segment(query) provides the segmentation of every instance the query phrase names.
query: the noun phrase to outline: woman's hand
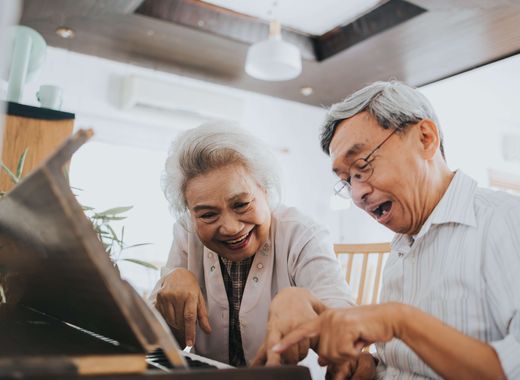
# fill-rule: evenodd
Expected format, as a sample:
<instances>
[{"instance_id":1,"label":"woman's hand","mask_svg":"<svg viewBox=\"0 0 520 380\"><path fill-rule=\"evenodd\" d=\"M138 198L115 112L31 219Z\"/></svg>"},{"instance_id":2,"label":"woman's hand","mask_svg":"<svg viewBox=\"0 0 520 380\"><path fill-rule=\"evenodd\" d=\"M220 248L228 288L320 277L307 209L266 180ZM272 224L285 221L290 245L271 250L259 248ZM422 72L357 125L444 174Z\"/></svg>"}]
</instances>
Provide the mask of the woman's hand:
<instances>
[{"instance_id":1,"label":"woman's hand","mask_svg":"<svg viewBox=\"0 0 520 380\"><path fill-rule=\"evenodd\" d=\"M204 299L196 278L191 272L183 268L178 268L164 278L162 285L157 294L155 302L155 306L172 329L176 337L181 345L184 341L186 346L193 346L195 343L196 321L198 320L200 326L203 331L208 334L212 331L209 322L208 315Z\"/></svg>"},{"instance_id":2,"label":"woman's hand","mask_svg":"<svg viewBox=\"0 0 520 380\"><path fill-rule=\"evenodd\" d=\"M284 364L295 364L301 360L307 355L309 348L316 346L316 342L310 339L302 339L282 354L272 351L271 348L276 344L287 334L292 331L299 325L306 322L314 320L326 307L306 289L300 288L292 287L281 290L274 298L270 306L266 337L255 358L252 363L253 366L265 365L272 366Z\"/></svg>"},{"instance_id":3,"label":"woman's hand","mask_svg":"<svg viewBox=\"0 0 520 380\"><path fill-rule=\"evenodd\" d=\"M322 313L319 318L301 325L281 340L281 342L272 350L281 354L292 347L298 345L300 341L319 336L319 343L318 352L321 364L340 366L345 362L358 357L363 347L375 342L386 342L395 337L399 338L400 332L396 323L399 319L398 304L389 304L365 306L343 309L330 309Z\"/></svg>"}]
</instances>

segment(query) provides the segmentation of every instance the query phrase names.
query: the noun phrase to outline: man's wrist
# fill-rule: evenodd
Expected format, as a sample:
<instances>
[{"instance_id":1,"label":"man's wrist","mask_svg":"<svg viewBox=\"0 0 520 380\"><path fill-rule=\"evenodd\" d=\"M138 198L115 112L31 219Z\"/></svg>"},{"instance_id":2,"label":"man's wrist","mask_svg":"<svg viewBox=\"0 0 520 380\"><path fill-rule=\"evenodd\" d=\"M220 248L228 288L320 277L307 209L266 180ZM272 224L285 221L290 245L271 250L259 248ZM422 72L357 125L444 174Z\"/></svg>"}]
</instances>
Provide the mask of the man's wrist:
<instances>
[{"instance_id":1,"label":"man's wrist","mask_svg":"<svg viewBox=\"0 0 520 380\"><path fill-rule=\"evenodd\" d=\"M413 314L414 314L415 309L405 304L400 303L396 302L392 302L387 304L388 308L389 308L388 313L391 317L392 328L393 336L398 339L402 340L405 335L409 324L408 322L414 318Z\"/></svg>"}]
</instances>

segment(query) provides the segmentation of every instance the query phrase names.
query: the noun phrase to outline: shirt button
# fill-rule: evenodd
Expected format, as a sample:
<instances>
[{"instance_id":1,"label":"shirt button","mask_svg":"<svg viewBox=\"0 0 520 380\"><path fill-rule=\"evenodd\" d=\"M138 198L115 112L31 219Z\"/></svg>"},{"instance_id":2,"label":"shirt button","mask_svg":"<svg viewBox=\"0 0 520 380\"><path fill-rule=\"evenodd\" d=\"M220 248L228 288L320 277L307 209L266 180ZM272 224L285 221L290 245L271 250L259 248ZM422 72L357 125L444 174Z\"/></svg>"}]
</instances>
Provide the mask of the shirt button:
<instances>
[{"instance_id":1,"label":"shirt button","mask_svg":"<svg viewBox=\"0 0 520 380\"><path fill-rule=\"evenodd\" d=\"M259 280L260 279L256 276L254 276L253 279L254 282L258 282Z\"/></svg>"},{"instance_id":2,"label":"shirt button","mask_svg":"<svg viewBox=\"0 0 520 380\"><path fill-rule=\"evenodd\" d=\"M209 258L213 258L213 253L211 252L207 254L209 255L208 256Z\"/></svg>"},{"instance_id":3,"label":"shirt button","mask_svg":"<svg viewBox=\"0 0 520 380\"><path fill-rule=\"evenodd\" d=\"M258 263L257 266L258 269L262 269L263 268L263 264L262 263Z\"/></svg>"},{"instance_id":4,"label":"shirt button","mask_svg":"<svg viewBox=\"0 0 520 380\"><path fill-rule=\"evenodd\" d=\"M210 269L211 273L212 272L215 270L215 266L211 266Z\"/></svg>"},{"instance_id":5,"label":"shirt button","mask_svg":"<svg viewBox=\"0 0 520 380\"><path fill-rule=\"evenodd\" d=\"M398 252L398 256L401 257L403 257L404 254L402 252Z\"/></svg>"}]
</instances>

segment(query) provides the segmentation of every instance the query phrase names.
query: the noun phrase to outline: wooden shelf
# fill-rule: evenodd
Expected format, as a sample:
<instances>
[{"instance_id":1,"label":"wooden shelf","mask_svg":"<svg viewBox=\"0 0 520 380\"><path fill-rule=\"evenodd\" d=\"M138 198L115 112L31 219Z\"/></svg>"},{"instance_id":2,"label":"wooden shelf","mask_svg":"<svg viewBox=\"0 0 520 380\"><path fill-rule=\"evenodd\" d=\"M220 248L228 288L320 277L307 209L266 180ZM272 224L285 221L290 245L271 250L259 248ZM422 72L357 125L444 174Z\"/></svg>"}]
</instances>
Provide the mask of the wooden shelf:
<instances>
[{"instance_id":1,"label":"wooden shelf","mask_svg":"<svg viewBox=\"0 0 520 380\"><path fill-rule=\"evenodd\" d=\"M2 162L12 171L16 171L17 164L25 149L28 149L22 176L25 176L54 152L71 134L73 130L75 115L71 113L36 107L10 102L7 105L7 111L3 134ZM8 192L14 184L7 174L0 171L0 191Z\"/></svg>"}]
</instances>

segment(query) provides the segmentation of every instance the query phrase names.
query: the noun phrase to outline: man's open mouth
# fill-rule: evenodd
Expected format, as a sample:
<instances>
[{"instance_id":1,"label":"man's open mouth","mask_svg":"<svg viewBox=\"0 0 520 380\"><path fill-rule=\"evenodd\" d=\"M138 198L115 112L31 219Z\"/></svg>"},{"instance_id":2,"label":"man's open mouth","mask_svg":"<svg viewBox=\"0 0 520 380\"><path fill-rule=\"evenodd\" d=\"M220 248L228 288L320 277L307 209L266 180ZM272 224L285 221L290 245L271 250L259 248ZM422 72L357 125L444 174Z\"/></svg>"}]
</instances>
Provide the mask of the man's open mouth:
<instances>
[{"instance_id":1,"label":"man's open mouth","mask_svg":"<svg viewBox=\"0 0 520 380\"><path fill-rule=\"evenodd\" d=\"M381 222L390 211L392 207L392 201L387 201L380 204L375 208L371 210L371 212L379 222Z\"/></svg>"}]
</instances>

